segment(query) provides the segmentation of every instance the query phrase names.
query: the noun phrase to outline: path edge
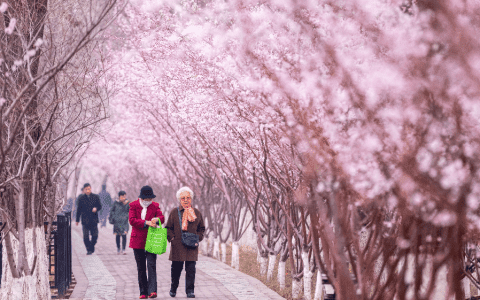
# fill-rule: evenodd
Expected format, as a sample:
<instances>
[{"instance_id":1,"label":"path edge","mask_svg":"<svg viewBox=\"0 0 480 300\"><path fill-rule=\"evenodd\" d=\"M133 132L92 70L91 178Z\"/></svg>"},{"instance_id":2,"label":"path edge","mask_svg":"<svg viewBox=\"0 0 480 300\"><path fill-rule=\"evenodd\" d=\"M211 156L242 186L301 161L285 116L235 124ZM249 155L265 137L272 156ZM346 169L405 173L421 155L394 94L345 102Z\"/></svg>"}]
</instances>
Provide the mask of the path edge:
<instances>
[{"instance_id":1,"label":"path edge","mask_svg":"<svg viewBox=\"0 0 480 300\"><path fill-rule=\"evenodd\" d=\"M74 242L75 239L72 239L72 271L76 281L76 284L72 293L69 299L73 300L76 299L84 299L89 283L88 279L86 275L80 262L78 250L79 245ZM72 229L72 235L75 234L79 237L77 231Z\"/></svg>"},{"instance_id":2,"label":"path edge","mask_svg":"<svg viewBox=\"0 0 480 300\"><path fill-rule=\"evenodd\" d=\"M243 277L246 280L254 287L259 290L271 299L280 300L285 299L277 293L271 289L258 279L251 276L235 269L228 265L220 261L208 256L199 253L199 260L207 261L215 264L219 267L227 270L232 273L233 273L237 276ZM204 271L206 270L201 270Z\"/></svg>"}]
</instances>

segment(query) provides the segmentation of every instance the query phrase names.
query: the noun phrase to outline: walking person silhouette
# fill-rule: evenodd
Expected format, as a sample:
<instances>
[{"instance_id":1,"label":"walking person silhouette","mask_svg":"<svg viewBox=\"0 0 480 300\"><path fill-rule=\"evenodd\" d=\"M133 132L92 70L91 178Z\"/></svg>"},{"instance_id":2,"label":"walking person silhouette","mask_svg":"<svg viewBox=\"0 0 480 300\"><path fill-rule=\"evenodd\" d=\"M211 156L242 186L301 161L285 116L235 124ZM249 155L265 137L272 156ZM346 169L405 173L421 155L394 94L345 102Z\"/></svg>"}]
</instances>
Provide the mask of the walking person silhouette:
<instances>
[{"instance_id":1,"label":"walking person silhouette","mask_svg":"<svg viewBox=\"0 0 480 300\"><path fill-rule=\"evenodd\" d=\"M85 183L83 189L84 194L80 195L78 200L78 204L76 216L76 225L77 227L81 218L84 243L87 251L87 255L93 254L95 250L95 245L97 241L98 237L98 222L99 224L98 212L102 207L98 195L91 193L91 187L89 183Z\"/></svg>"},{"instance_id":2,"label":"walking person silhouette","mask_svg":"<svg viewBox=\"0 0 480 300\"><path fill-rule=\"evenodd\" d=\"M110 212L110 210L113 205L112 199L110 194L106 191L106 185L105 182L102 186L102 190L98 195L100 199L102 205L102 209L99 212L99 216L101 227L106 227L106 222Z\"/></svg>"},{"instance_id":3,"label":"walking person silhouette","mask_svg":"<svg viewBox=\"0 0 480 300\"><path fill-rule=\"evenodd\" d=\"M137 266L139 288L140 290L140 299L153 298L157 298L157 281L156 266L157 254L155 254L145 251L146 240L149 226L155 227L164 222L164 217L158 203L152 201L155 196L153 190L150 186L145 186L141 188L139 198L130 204L129 217L129 222L132 227L130 242L130 248L133 248L135 258ZM148 269L148 278L147 276Z\"/></svg>"},{"instance_id":4,"label":"walking person silhouette","mask_svg":"<svg viewBox=\"0 0 480 300\"><path fill-rule=\"evenodd\" d=\"M179 202L179 206L172 209L169 215L165 228L167 228L167 238L171 245L169 260L172 262L171 267L171 287L169 293L171 297L175 297L179 283L179 279L185 264L185 291L188 298L195 298L194 290L196 270L196 262L198 259L198 244L204 238L205 227L202 215L198 209L192 206L192 199L195 197L193 191L188 187L182 187L176 192L176 197ZM182 236L186 233L197 235L198 243L192 246L185 245Z\"/></svg>"},{"instance_id":5,"label":"walking person silhouette","mask_svg":"<svg viewBox=\"0 0 480 300\"><path fill-rule=\"evenodd\" d=\"M117 254L122 254L126 255L125 249L126 247L127 234L129 230L129 209L130 207L129 202L126 197L126 192L121 190L118 194L119 198L113 205L110 211L109 219L109 223L114 224L113 232L116 237L117 250ZM120 239L122 239L122 248L120 245Z\"/></svg>"}]
</instances>

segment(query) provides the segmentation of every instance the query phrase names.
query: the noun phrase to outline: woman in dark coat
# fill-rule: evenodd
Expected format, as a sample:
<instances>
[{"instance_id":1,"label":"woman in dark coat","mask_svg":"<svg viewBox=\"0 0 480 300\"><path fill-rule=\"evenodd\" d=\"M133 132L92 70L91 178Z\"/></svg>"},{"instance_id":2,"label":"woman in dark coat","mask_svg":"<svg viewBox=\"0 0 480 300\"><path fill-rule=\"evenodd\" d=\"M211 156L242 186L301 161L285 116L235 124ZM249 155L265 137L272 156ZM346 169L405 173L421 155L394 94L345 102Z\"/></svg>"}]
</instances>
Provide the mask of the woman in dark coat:
<instances>
[{"instance_id":1,"label":"woman in dark coat","mask_svg":"<svg viewBox=\"0 0 480 300\"><path fill-rule=\"evenodd\" d=\"M126 247L127 234L129 230L129 202L126 198L126 192L121 190L118 194L119 200L114 203L110 211L109 218L109 222L114 225L113 232L116 237L117 250L117 254L122 254L126 255L125 249ZM120 248L120 240L122 237L122 248Z\"/></svg>"},{"instance_id":2,"label":"woman in dark coat","mask_svg":"<svg viewBox=\"0 0 480 300\"><path fill-rule=\"evenodd\" d=\"M185 289L186 289L187 298L195 298L194 292L194 288L196 268L196 262L198 259L198 245L194 248L188 248L183 245L181 240L182 234L182 230L199 235L199 241L203 240L205 228L203 218L199 210L192 207L192 201L194 194L190 188L186 187L182 187L177 191L176 196L180 203L179 207L175 207L170 213L166 226L167 230L167 239L171 244L171 249L169 258L172 262L171 269L171 283L170 296L175 297L184 263L185 263L186 281ZM180 210L180 219L179 217Z\"/></svg>"},{"instance_id":3,"label":"woman in dark coat","mask_svg":"<svg viewBox=\"0 0 480 300\"><path fill-rule=\"evenodd\" d=\"M132 228L130 243L130 248L133 248L135 258L137 266L139 287L140 291L140 299L153 298L157 298L157 288L156 263L157 255L149 252L145 251L145 247L149 226L155 227L159 224L164 222L164 216L159 208L159 204L153 201L154 196L153 189L149 186L143 186L138 199L130 204L129 221ZM148 270L148 279L147 276L147 268Z\"/></svg>"}]
</instances>

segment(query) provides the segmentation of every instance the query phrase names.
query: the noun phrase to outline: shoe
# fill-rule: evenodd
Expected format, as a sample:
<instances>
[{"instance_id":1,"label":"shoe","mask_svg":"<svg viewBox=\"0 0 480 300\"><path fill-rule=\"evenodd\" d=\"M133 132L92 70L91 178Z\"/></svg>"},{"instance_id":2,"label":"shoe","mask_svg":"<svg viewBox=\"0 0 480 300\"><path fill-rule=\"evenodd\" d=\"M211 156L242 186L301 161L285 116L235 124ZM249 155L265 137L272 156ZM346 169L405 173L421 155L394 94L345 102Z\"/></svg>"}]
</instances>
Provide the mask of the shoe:
<instances>
[{"instance_id":1,"label":"shoe","mask_svg":"<svg viewBox=\"0 0 480 300\"><path fill-rule=\"evenodd\" d=\"M117 249L117 255L120 255L121 254L121 250L119 249Z\"/></svg>"},{"instance_id":2,"label":"shoe","mask_svg":"<svg viewBox=\"0 0 480 300\"><path fill-rule=\"evenodd\" d=\"M157 298L157 293L155 292L153 292L147 297L152 298Z\"/></svg>"},{"instance_id":3,"label":"shoe","mask_svg":"<svg viewBox=\"0 0 480 300\"><path fill-rule=\"evenodd\" d=\"M170 291L169 294L171 297L175 297L176 296L176 292L174 292Z\"/></svg>"},{"instance_id":4,"label":"shoe","mask_svg":"<svg viewBox=\"0 0 480 300\"><path fill-rule=\"evenodd\" d=\"M88 251L87 250L87 255L92 255L93 253L94 252Z\"/></svg>"},{"instance_id":5,"label":"shoe","mask_svg":"<svg viewBox=\"0 0 480 300\"><path fill-rule=\"evenodd\" d=\"M187 298L195 298L195 297L194 293L187 293Z\"/></svg>"},{"instance_id":6,"label":"shoe","mask_svg":"<svg viewBox=\"0 0 480 300\"><path fill-rule=\"evenodd\" d=\"M140 295L139 299L146 299L149 298L145 295Z\"/></svg>"},{"instance_id":7,"label":"shoe","mask_svg":"<svg viewBox=\"0 0 480 300\"><path fill-rule=\"evenodd\" d=\"M127 255L125 248L124 250L123 248L122 253L123 255Z\"/></svg>"}]
</instances>

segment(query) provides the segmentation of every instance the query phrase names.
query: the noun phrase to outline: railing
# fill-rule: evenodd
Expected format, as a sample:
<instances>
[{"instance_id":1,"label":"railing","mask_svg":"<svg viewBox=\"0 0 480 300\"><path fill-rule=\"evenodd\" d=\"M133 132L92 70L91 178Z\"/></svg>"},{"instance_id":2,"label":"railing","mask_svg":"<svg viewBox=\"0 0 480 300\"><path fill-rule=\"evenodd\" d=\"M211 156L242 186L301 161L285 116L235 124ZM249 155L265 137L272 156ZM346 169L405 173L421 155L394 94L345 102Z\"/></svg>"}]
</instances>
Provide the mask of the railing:
<instances>
[{"instance_id":1,"label":"railing","mask_svg":"<svg viewBox=\"0 0 480 300\"><path fill-rule=\"evenodd\" d=\"M71 226L71 211L57 215L57 221L52 222L52 227L51 234L48 240L48 244L50 287L58 290L58 294L59 298L65 294L72 280L72 259ZM2 246L0 243L0 287L1 285L2 263ZM47 234L46 229L49 223L45 221L45 234ZM0 229L6 226L0 222Z\"/></svg>"},{"instance_id":2,"label":"railing","mask_svg":"<svg viewBox=\"0 0 480 300\"><path fill-rule=\"evenodd\" d=\"M2 269L3 261L2 252L3 246L1 241L0 244L0 286L1 288L2 274ZM0 241L2 236L1 233L4 228L6 224L7 223L3 224L0 221Z\"/></svg>"},{"instance_id":3,"label":"railing","mask_svg":"<svg viewBox=\"0 0 480 300\"><path fill-rule=\"evenodd\" d=\"M53 269L51 265L49 269L51 275L54 275L54 283L52 287L58 289L58 296L64 296L71 282L72 276L72 265L71 220L71 211L57 215L56 230L52 232L54 241L53 246L54 265ZM52 251L50 251L50 265L52 261ZM54 270L54 274L52 274L52 269Z\"/></svg>"}]
</instances>

